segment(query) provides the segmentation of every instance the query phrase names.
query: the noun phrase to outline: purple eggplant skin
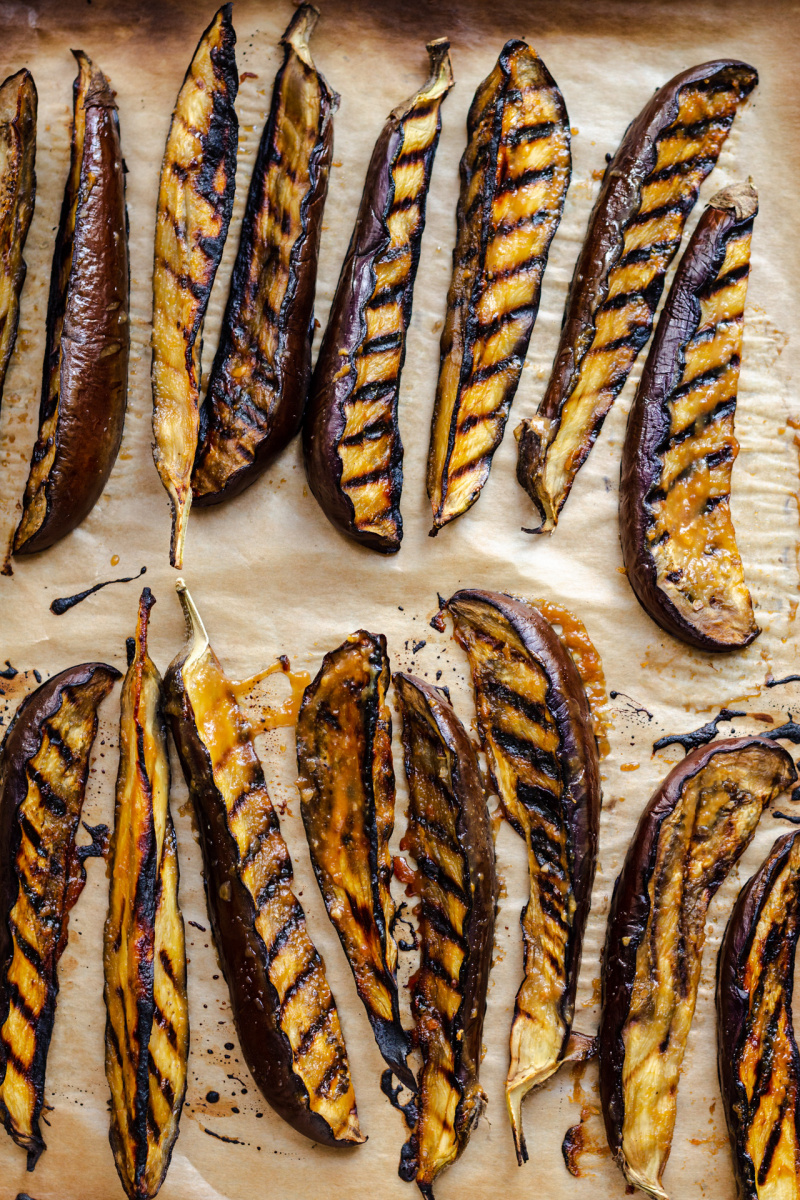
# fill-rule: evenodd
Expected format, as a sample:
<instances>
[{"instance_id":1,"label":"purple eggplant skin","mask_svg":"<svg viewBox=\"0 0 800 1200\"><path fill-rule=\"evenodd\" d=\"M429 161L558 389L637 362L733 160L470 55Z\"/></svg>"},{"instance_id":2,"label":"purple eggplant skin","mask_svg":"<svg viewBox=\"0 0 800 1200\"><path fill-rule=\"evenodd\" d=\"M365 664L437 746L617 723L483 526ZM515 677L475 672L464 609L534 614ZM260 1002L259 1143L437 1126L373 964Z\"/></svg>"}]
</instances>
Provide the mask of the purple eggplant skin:
<instances>
[{"instance_id":1,"label":"purple eggplant skin","mask_svg":"<svg viewBox=\"0 0 800 1200\"><path fill-rule=\"evenodd\" d=\"M754 1113L738 1071L746 1050L758 1059L758 1098L770 1092L782 1126L788 1118L796 1147L800 1125L800 1058L792 1024L792 999L796 949L800 925L800 874L798 870L800 831L777 838L765 862L740 892L730 916L718 958L716 995L719 1081L730 1139L739 1200L757 1200L762 1183L761 1170L768 1176L775 1159L759 1162L758 1172L747 1147L747 1137L752 1130ZM764 1000L760 980L754 980L755 990L748 988L747 969L758 927L780 874L789 872L788 896L760 937L764 952L761 964L766 968L780 956L780 994L777 999L778 1017L783 1017L782 1045L778 1046L773 1020L769 1022L770 1045L760 1043L761 1055L752 1043L751 1005ZM776 1065L785 1072L778 1089L770 1087ZM775 1154L778 1138L769 1135L763 1148Z\"/></svg>"},{"instance_id":2,"label":"purple eggplant skin","mask_svg":"<svg viewBox=\"0 0 800 1200\"><path fill-rule=\"evenodd\" d=\"M660 485L663 449L670 435L669 396L683 379L685 346L696 334L701 313L699 294L717 279L725 254L725 246L731 235L747 233L758 210L757 195L749 183L723 190L714 197L702 215L679 264L652 343L630 413L622 455L620 487L620 542L628 579L641 606L662 629L694 647L705 651L724 652L750 645L760 631L755 622L749 598L741 615L741 629L730 628L728 640L702 628L702 611L697 621L689 622L657 582L657 566L647 535L652 518L649 498ZM708 436L708 420L699 434Z\"/></svg>"}]
</instances>

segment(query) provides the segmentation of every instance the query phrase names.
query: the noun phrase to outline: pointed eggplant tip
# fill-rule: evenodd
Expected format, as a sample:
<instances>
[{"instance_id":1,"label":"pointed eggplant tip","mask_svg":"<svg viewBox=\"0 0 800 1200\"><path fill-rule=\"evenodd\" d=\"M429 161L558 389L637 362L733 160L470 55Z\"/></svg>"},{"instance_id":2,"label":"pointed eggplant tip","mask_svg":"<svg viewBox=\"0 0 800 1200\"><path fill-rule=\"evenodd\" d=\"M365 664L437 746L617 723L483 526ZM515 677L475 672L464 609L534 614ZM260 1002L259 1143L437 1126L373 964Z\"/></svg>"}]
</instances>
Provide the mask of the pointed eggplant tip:
<instances>
[{"instance_id":1,"label":"pointed eggplant tip","mask_svg":"<svg viewBox=\"0 0 800 1200\"><path fill-rule=\"evenodd\" d=\"M319 10L313 4L302 4L297 9L289 24L281 38L281 43L292 48L301 60L310 68L315 69L309 48L309 43L320 16Z\"/></svg>"}]
</instances>

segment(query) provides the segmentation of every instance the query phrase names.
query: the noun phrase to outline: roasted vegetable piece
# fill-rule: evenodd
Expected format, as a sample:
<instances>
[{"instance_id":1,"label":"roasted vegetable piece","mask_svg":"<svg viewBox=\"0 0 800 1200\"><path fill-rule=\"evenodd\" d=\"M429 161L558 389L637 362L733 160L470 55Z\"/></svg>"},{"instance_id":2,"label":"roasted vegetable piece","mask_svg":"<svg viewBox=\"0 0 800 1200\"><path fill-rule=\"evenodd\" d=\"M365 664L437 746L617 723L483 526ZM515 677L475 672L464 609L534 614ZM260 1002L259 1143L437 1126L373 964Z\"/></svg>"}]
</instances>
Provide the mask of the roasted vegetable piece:
<instances>
[{"instance_id":1,"label":"roasted vegetable piece","mask_svg":"<svg viewBox=\"0 0 800 1200\"><path fill-rule=\"evenodd\" d=\"M0 84L0 402L9 361L14 347L18 327L20 295L26 275L26 264L22 254L34 209L36 185L35 164L38 96L33 78L27 70L21 70Z\"/></svg>"},{"instance_id":2,"label":"roasted vegetable piece","mask_svg":"<svg viewBox=\"0 0 800 1200\"><path fill-rule=\"evenodd\" d=\"M406 1062L411 1044L400 1020L396 972L398 951L392 930L397 910L389 888L393 870L389 844L394 824L395 782L391 749L392 725L386 698L390 675L385 637L359 631L325 657L318 675L305 691L296 729L301 810L314 868L327 910L341 940L379 1048L389 1067L408 1086L415 1088L414 1076Z\"/></svg>"},{"instance_id":3,"label":"roasted vegetable piece","mask_svg":"<svg viewBox=\"0 0 800 1200\"><path fill-rule=\"evenodd\" d=\"M602 976L602 1009L599 1038L601 1100L609 1145L628 1182L660 1200L667 1198L661 1180L669 1155L675 1121L678 1081L695 1005L702 962L706 915L711 899L750 842L763 809L797 778L793 763L786 751L761 737L742 737L717 741L693 751L672 770L650 800L640 820L615 886L609 915Z\"/></svg>"},{"instance_id":4,"label":"roasted vegetable piece","mask_svg":"<svg viewBox=\"0 0 800 1200\"><path fill-rule=\"evenodd\" d=\"M679 247L685 222L695 203L702 182L715 165L737 111L759 80L755 68L732 59L705 63L681 73L657 91L627 131L617 152L607 167L572 280L553 371L536 416L518 426L518 478L543 518L540 533L553 530L575 479L650 332L669 263Z\"/></svg>"},{"instance_id":5,"label":"roasted vegetable piece","mask_svg":"<svg viewBox=\"0 0 800 1200\"><path fill-rule=\"evenodd\" d=\"M311 375L311 350L318 251L333 148L333 118L339 99L315 68L307 45L319 14L307 3L299 8L282 38L285 56L274 86L271 109L256 157L220 340L200 418L199 440L192 481L194 504L208 506L240 493L259 476L299 430Z\"/></svg>"},{"instance_id":6,"label":"roasted vegetable piece","mask_svg":"<svg viewBox=\"0 0 800 1200\"><path fill-rule=\"evenodd\" d=\"M571 173L570 128L563 96L540 58L523 40L508 41L492 73L479 87L468 115L468 144L461 162L461 191L457 214L457 240L453 255L453 273L441 343L441 364L431 431L427 485L433 512L433 533L474 505L488 477L493 454L501 442L538 311L541 285L551 242L559 224Z\"/></svg>"},{"instance_id":7,"label":"roasted vegetable piece","mask_svg":"<svg viewBox=\"0 0 800 1200\"><path fill-rule=\"evenodd\" d=\"M741 891L730 918L719 955L716 992L719 1078L733 1154L739 1200L761 1200L768 1197L793 1200L800 1196L800 1059L792 1021L792 997L796 947L800 928L800 832L779 837L763 865Z\"/></svg>"},{"instance_id":8,"label":"roasted vegetable piece","mask_svg":"<svg viewBox=\"0 0 800 1200\"><path fill-rule=\"evenodd\" d=\"M112 842L109 905L104 938L105 1002L106 1006L105 1065L111 1096L110 1140L119 1176L129 1200L148 1200L156 1195L166 1174L177 1135L186 1086L189 1037L184 926L178 903L178 870L177 843L169 807L170 769L160 676L147 651L147 630L150 611L155 601L148 587L143 590L135 638L129 641L129 667L122 688L120 724L120 761L116 787L115 828Z\"/></svg>"},{"instance_id":9,"label":"roasted vegetable piece","mask_svg":"<svg viewBox=\"0 0 800 1200\"><path fill-rule=\"evenodd\" d=\"M97 845L77 847L75 842L85 792L90 753L97 729L97 708L120 674L112 667L98 662L69 668L45 682L21 703L0 748L0 1117L13 1140L28 1152L28 1170L32 1170L45 1147L39 1124L44 1102L45 1071L58 993L57 964L68 940L68 917L85 884L84 858L99 851Z\"/></svg>"},{"instance_id":10,"label":"roasted vegetable piece","mask_svg":"<svg viewBox=\"0 0 800 1200\"><path fill-rule=\"evenodd\" d=\"M718 192L703 213L676 272L649 354L629 418L622 458L620 494L620 535L628 580L644 609L664 630L701 649L722 652L747 645L759 634L736 543L730 510L731 473L738 450L734 425L752 230L758 204L754 187L745 183Z\"/></svg>"},{"instance_id":11,"label":"roasted vegetable piece","mask_svg":"<svg viewBox=\"0 0 800 1200\"><path fill-rule=\"evenodd\" d=\"M505 1090L519 1163L528 1159L521 1119L521 1105L526 1093L556 1072L564 1059L571 1033L582 944L595 870L601 798L598 757L589 705L577 668L548 621L531 605L502 594L476 590L458 591L445 605L454 622L454 637L468 653L476 696L479 731L494 786L509 820L528 845L530 898L521 915L525 965L524 979L517 995L510 1041L511 1061Z\"/></svg>"},{"instance_id":12,"label":"roasted vegetable piece","mask_svg":"<svg viewBox=\"0 0 800 1200\"><path fill-rule=\"evenodd\" d=\"M442 38L428 45L432 74L422 89L391 113L374 148L353 235L343 266L313 377L303 431L304 458L309 485L329 520L341 531L379 553L395 553L403 537L400 507L403 450L398 425L398 395L424 222L427 193L441 127L441 104L453 86L448 40Z\"/></svg>"},{"instance_id":13,"label":"roasted vegetable piece","mask_svg":"<svg viewBox=\"0 0 800 1200\"><path fill-rule=\"evenodd\" d=\"M209 914L220 960L229 988L233 1015L245 1060L265 1099L294 1129L315 1141L336 1147L363 1142L338 1012L326 978L323 960L310 940L302 907L292 892L292 864L253 744L251 730L209 641L205 629L183 581L178 581L178 592L187 622L188 644L170 666L165 677L166 710L199 824Z\"/></svg>"},{"instance_id":14,"label":"roasted vegetable piece","mask_svg":"<svg viewBox=\"0 0 800 1200\"><path fill-rule=\"evenodd\" d=\"M23 513L14 538L14 554L31 553L45 549L74 529L91 511L105 487L120 447L126 408L130 337L128 316L129 294L128 226L125 202L125 183L117 111L109 81L82 51L74 52L80 70L75 82L70 170L64 195L51 272L39 426L23 501Z\"/></svg>"},{"instance_id":15,"label":"roasted vegetable piece","mask_svg":"<svg viewBox=\"0 0 800 1200\"><path fill-rule=\"evenodd\" d=\"M201 38L176 102L163 159L157 209L153 285L152 369L154 460L172 505L171 564L180 568L191 501L191 475L198 442L202 328L210 294L227 235L234 199L238 128L234 104L239 86L230 3L222 6Z\"/></svg>"},{"instance_id":16,"label":"roasted vegetable piece","mask_svg":"<svg viewBox=\"0 0 800 1200\"><path fill-rule=\"evenodd\" d=\"M497 888L493 839L479 769L469 737L442 692L413 676L396 674L394 680L402 715L402 734L409 791L408 829L402 844L416 859L420 914L421 963L411 990L416 1039L422 1058L411 1135L401 1154L400 1176L415 1181L424 1197L431 1197L434 1178L461 1154L485 1106L486 1097L478 1082L487 989L492 956Z\"/></svg>"}]
</instances>

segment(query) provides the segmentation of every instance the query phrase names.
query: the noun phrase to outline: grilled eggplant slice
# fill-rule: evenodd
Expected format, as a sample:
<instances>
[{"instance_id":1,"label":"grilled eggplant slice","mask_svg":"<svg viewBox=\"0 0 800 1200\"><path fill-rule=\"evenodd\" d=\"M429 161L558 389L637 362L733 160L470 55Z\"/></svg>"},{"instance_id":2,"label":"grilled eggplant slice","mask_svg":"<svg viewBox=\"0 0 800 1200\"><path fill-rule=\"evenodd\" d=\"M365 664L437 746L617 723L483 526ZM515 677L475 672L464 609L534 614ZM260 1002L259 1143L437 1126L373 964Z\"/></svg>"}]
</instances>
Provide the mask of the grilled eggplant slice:
<instances>
[{"instance_id":1,"label":"grilled eggplant slice","mask_svg":"<svg viewBox=\"0 0 800 1200\"><path fill-rule=\"evenodd\" d=\"M34 446L23 502L23 513L14 538L14 554L26 554L44 550L73 530L91 511L105 487L120 447L126 408L130 337L128 316L129 294L128 230L118 115L109 81L81 50L74 53L80 69L75 82L70 170L64 196L51 273L38 438Z\"/></svg>"},{"instance_id":2,"label":"grilled eggplant slice","mask_svg":"<svg viewBox=\"0 0 800 1200\"><path fill-rule=\"evenodd\" d=\"M599 1037L601 1099L609 1145L628 1182L660 1200L667 1198L661 1180L669 1156L675 1119L679 1075L695 1006L702 962L706 915L711 899L750 842L765 806L797 778L790 755L763 737L742 737L717 741L689 753L671 772L653 795L640 820L613 893L608 922L602 978L602 1010Z\"/></svg>"},{"instance_id":3,"label":"grilled eggplant slice","mask_svg":"<svg viewBox=\"0 0 800 1200\"><path fill-rule=\"evenodd\" d=\"M796 946L800 929L800 832L779 837L764 864L739 894L728 924L718 960L717 991L718 1068L740 1200L755 1200L771 1196L794 1200L800 1195L800 1059L792 1021L792 996Z\"/></svg>"},{"instance_id":4,"label":"grilled eggplant slice","mask_svg":"<svg viewBox=\"0 0 800 1200\"><path fill-rule=\"evenodd\" d=\"M702 64L677 75L656 93L628 129L617 152L606 169L568 295L560 341L551 377L536 416L518 426L518 479L543 518L540 532L552 532L578 473L599 434L602 424L649 335L668 267L679 246L685 222L696 201L701 183L714 167L737 111L759 81L755 68L735 60L719 60Z\"/></svg>"},{"instance_id":5,"label":"grilled eggplant slice","mask_svg":"<svg viewBox=\"0 0 800 1200\"><path fill-rule=\"evenodd\" d=\"M304 911L292 891L292 864L253 744L251 732L182 579L177 585L187 624L188 644L170 666L165 677L166 710L197 817L204 864L208 908L221 965L228 984L235 1023L246 1064L267 1101L284 1120L309 1139L334 1147L363 1143L342 1030L322 959L309 938Z\"/></svg>"},{"instance_id":6,"label":"grilled eggplant slice","mask_svg":"<svg viewBox=\"0 0 800 1200\"><path fill-rule=\"evenodd\" d=\"M26 70L21 70L0 84L0 403L7 370L16 339L19 316L20 297L26 274L26 265L23 252L34 209L36 185L35 164L38 97L32 75Z\"/></svg>"},{"instance_id":7,"label":"grilled eggplant slice","mask_svg":"<svg viewBox=\"0 0 800 1200\"><path fill-rule=\"evenodd\" d=\"M441 364L431 431L427 483L433 514L432 534L473 506L488 478L492 457L501 441L539 307L540 289L552 239L558 227L571 175L570 127L563 96L541 59L523 40L507 42L492 73L478 88L467 120L468 144L461 163L461 191L457 213L457 240L453 255L453 273L441 343Z\"/></svg>"},{"instance_id":8,"label":"grilled eggplant slice","mask_svg":"<svg viewBox=\"0 0 800 1200\"><path fill-rule=\"evenodd\" d=\"M730 512L731 473L738 450L734 426L752 231L758 204L756 191L748 182L718 192L703 213L676 272L649 354L629 418L622 459L620 494L620 536L628 580L644 609L665 630L699 649L725 652L748 645L759 633L736 542Z\"/></svg>"},{"instance_id":9,"label":"grilled eggplant slice","mask_svg":"<svg viewBox=\"0 0 800 1200\"><path fill-rule=\"evenodd\" d=\"M432 74L422 89L391 113L373 150L356 224L342 270L313 378L303 433L304 457L309 486L332 525L362 544L381 553L395 553L402 540L401 498L403 452L398 425L398 395L424 222L427 193L441 127L441 105L453 85L448 40L441 39L428 45Z\"/></svg>"},{"instance_id":10,"label":"grilled eggplant slice","mask_svg":"<svg viewBox=\"0 0 800 1200\"><path fill-rule=\"evenodd\" d=\"M28 1152L28 1170L32 1170L45 1147L39 1124L44 1101L45 1072L58 992L57 963L67 943L69 913L85 885L84 859L98 846L77 847L75 841L84 798L91 750L97 728L97 708L120 674L113 667L98 662L69 668L44 683L21 703L0 748L0 1117L13 1140Z\"/></svg>"},{"instance_id":11,"label":"grilled eggplant slice","mask_svg":"<svg viewBox=\"0 0 800 1200\"><path fill-rule=\"evenodd\" d=\"M169 807L170 769L160 676L147 651L147 627L154 598L147 587L141 595L136 635L129 643L129 667L122 688L120 727L120 762L116 788L115 827L112 843L109 906L104 938L105 1002L106 1006L105 1065L111 1096L110 1140L120 1180L130 1200L148 1200L156 1195L166 1174L176 1138L186 1088L189 1036L184 925L178 902L179 875L176 838Z\"/></svg>"},{"instance_id":12,"label":"grilled eggplant slice","mask_svg":"<svg viewBox=\"0 0 800 1200\"><path fill-rule=\"evenodd\" d=\"M402 714L402 734L409 791L408 829L402 844L416 859L420 917L421 962L411 990L415 1036L422 1058L411 1135L401 1154L400 1176L415 1181L423 1196L431 1198L434 1178L462 1153L487 1101L479 1082L486 997L493 949L495 911L498 893L492 833L480 773L470 740L443 692L412 676L397 673L393 678Z\"/></svg>"},{"instance_id":13,"label":"grilled eggplant slice","mask_svg":"<svg viewBox=\"0 0 800 1200\"><path fill-rule=\"evenodd\" d=\"M296 728L301 810L314 868L327 910L341 940L379 1048L390 1069L408 1086L415 1089L415 1077L406 1062L411 1045L400 1018L396 972L398 953L392 930L397 910L389 888L393 870L389 844L394 825L395 781L391 749L392 727L386 696L390 677L385 638L361 630L324 657L320 671L304 693Z\"/></svg>"},{"instance_id":14,"label":"grilled eggplant slice","mask_svg":"<svg viewBox=\"0 0 800 1200\"><path fill-rule=\"evenodd\" d=\"M220 340L200 418L199 440L192 481L194 505L211 505L238 494L256 480L299 430L311 375L311 352L318 251L333 148L333 116L340 100L315 68L307 45L319 15L314 7L305 3L299 7L283 37L285 59L274 86L270 115L264 129L252 177Z\"/></svg>"},{"instance_id":15,"label":"grilled eggplant slice","mask_svg":"<svg viewBox=\"0 0 800 1200\"><path fill-rule=\"evenodd\" d=\"M234 199L238 128L234 104L238 89L234 32L231 20L231 4L222 5L200 40L176 102L162 163L155 236L152 368L154 460L172 505L171 565L180 568L192 496L191 477L198 442L202 328L210 294L227 235Z\"/></svg>"},{"instance_id":16,"label":"grilled eggplant slice","mask_svg":"<svg viewBox=\"0 0 800 1200\"><path fill-rule=\"evenodd\" d=\"M524 978L517 995L510 1041L511 1059L505 1090L519 1164L528 1160L520 1108L525 1095L556 1072L564 1059L571 1034L583 939L595 870L601 800L598 755L589 704L575 664L548 621L531 605L499 593L462 589L444 606L453 618L455 638L469 656L476 697L479 732L494 786L509 820L528 845L530 898L521 915L524 949Z\"/></svg>"}]
</instances>

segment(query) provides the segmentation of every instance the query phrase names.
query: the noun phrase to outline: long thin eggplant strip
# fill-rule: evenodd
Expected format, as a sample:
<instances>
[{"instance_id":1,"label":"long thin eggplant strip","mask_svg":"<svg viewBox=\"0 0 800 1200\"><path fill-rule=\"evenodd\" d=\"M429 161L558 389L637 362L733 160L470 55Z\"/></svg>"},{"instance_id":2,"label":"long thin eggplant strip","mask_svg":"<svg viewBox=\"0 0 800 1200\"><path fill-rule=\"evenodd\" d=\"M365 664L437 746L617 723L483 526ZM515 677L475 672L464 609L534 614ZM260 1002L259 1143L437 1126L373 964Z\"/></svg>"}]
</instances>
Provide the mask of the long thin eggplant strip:
<instances>
[{"instance_id":1,"label":"long thin eggplant strip","mask_svg":"<svg viewBox=\"0 0 800 1200\"><path fill-rule=\"evenodd\" d=\"M729 921L719 955L716 993L719 1079L731 1144L739 1200L797 1200L800 1193L800 1058L792 1018L792 1000L796 950L800 926L800 832L779 837L763 865L740 892Z\"/></svg>"},{"instance_id":2,"label":"long thin eggplant strip","mask_svg":"<svg viewBox=\"0 0 800 1200\"><path fill-rule=\"evenodd\" d=\"M442 692L412 675L396 674L394 680L402 715L402 734L409 791L408 829L401 845L409 850L417 863L417 891L420 901L421 963L411 990L416 1042L422 1055L417 1094L407 1114L413 1117L411 1135L401 1154L400 1176L415 1181L423 1196L432 1200L434 1178L463 1152L487 1102L479 1080L487 989L493 949L495 912L498 893L492 833L479 769L469 737Z\"/></svg>"},{"instance_id":3,"label":"long thin eggplant strip","mask_svg":"<svg viewBox=\"0 0 800 1200\"><path fill-rule=\"evenodd\" d=\"M466 589L453 595L444 608L453 618L455 639L468 654L477 703L478 727L494 787L514 828L525 838L529 857L530 898L521 915L525 966L524 979L517 995L510 1041L511 1057L505 1092L519 1164L528 1160L520 1110L525 1095L556 1072L564 1059L571 1034L583 939L595 870L601 800L598 755L589 705L577 668L548 621L533 606L498 593Z\"/></svg>"},{"instance_id":4,"label":"long thin eggplant strip","mask_svg":"<svg viewBox=\"0 0 800 1200\"><path fill-rule=\"evenodd\" d=\"M620 536L628 580L644 609L664 630L703 650L724 651L747 646L759 633L735 537L730 510L731 473L739 449L734 426L752 231L758 203L754 187L743 183L718 193L703 213L673 279L630 414L622 458L620 493Z\"/></svg>"},{"instance_id":5,"label":"long thin eggplant strip","mask_svg":"<svg viewBox=\"0 0 800 1200\"><path fill-rule=\"evenodd\" d=\"M23 252L34 209L36 187L35 164L38 97L33 78L27 70L21 70L0 84L0 403L8 365L13 351L18 329L20 297L26 274L26 265Z\"/></svg>"},{"instance_id":6,"label":"long thin eggplant strip","mask_svg":"<svg viewBox=\"0 0 800 1200\"><path fill-rule=\"evenodd\" d=\"M373 150L354 231L341 273L313 378L303 430L303 449L308 482L323 511L335 527L362 544L381 553L396 553L402 540L401 496L403 451L398 424L398 398L431 174L441 128L441 105L454 84L447 40L441 39L428 45L432 74L421 90L391 113Z\"/></svg>"},{"instance_id":7,"label":"long thin eggplant strip","mask_svg":"<svg viewBox=\"0 0 800 1200\"><path fill-rule=\"evenodd\" d=\"M453 254L453 271L441 344L441 364L431 430L427 485L433 512L433 533L473 506L489 476L492 458L502 439L538 311L542 279L551 241L559 225L571 174L570 127L564 99L542 60L524 41L508 41L494 69L477 91L467 120L468 144L461 162L461 191L457 214L457 242Z\"/></svg>"},{"instance_id":8,"label":"long thin eggplant strip","mask_svg":"<svg viewBox=\"0 0 800 1200\"><path fill-rule=\"evenodd\" d=\"M111 665L89 662L69 669L45 682L20 705L0 748L0 1118L14 1141L28 1152L28 1170L32 1170L45 1147L40 1128L48 1051L53 1028L58 991L57 963L67 943L69 913L86 883L83 861L97 846L77 847L75 842L84 798L91 750L97 729L97 708L120 674Z\"/></svg>"},{"instance_id":9,"label":"long thin eggplant strip","mask_svg":"<svg viewBox=\"0 0 800 1200\"><path fill-rule=\"evenodd\" d=\"M284 1120L311 1140L335 1147L363 1143L343 1035L322 959L309 938L303 909L292 891L292 864L254 747L251 731L218 660L183 581L177 584L187 624L188 644L170 666L165 677L166 710L199 824L208 908L220 961L228 984L235 1024L247 1066L266 1100Z\"/></svg>"},{"instance_id":10,"label":"long thin eggplant strip","mask_svg":"<svg viewBox=\"0 0 800 1200\"><path fill-rule=\"evenodd\" d=\"M669 1157L675 1121L679 1075L693 1016L702 965L706 914L714 895L752 839L763 810L798 777L789 754L765 738L745 737L717 741L689 753L670 773L652 797L641 818L615 886L609 915L602 975L602 1008L599 1038L601 1099L609 1145L628 1182L658 1200L668 1200L661 1180Z\"/></svg>"},{"instance_id":11,"label":"long thin eggplant strip","mask_svg":"<svg viewBox=\"0 0 800 1200\"><path fill-rule=\"evenodd\" d=\"M297 754L302 815L314 869L327 910L341 940L379 1048L389 1067L408 1087L415 1088L414 1076L407 1062L411 1042L401 1023L396 976L398 953L392 931L397 910L389 888L393 870L389 844L394 825L395 781L391 749L392 725L386 697L390 676L385 637L359 631L325 657L318 675L305 691L296 726Z\"/></svg>"},{"instance_id":12,"label":"long thin eggplant strip","mask_svg":"<svg viewBox=\"0 0 800 1200\"><path fill-rule=\"evenodd\" d=\"M518 426L518 480L530 496L542 519L541 533L553 530L577 475L600 432L604 420L649 335L667 270L680 244L685 222L697 199L700 185L715 165L737 111L759 81L756 70L747 64L730 59L705 63L678 74L654 95L628 130L606 170L569 291L559 346L548 386L535 417Z\"/></svg>"},{"instance_id":13,"label":"long thin eggplant strip","mask_svg":"<svg viewBox=\"0 0 800 1200\"><path fill-rule=\"evenodd\" d=\"M194 505L215 504L238 494L255 481L299 431L311 376L311 351L318 252L333 149L333 116L340 100L314 66L308 44L319 14L313 6L304 4L297 11L282 38L286 57L274 85L271 108L254 166L221 336L200 418L199 442L192 479Z\"/></svg>"},{"instance_id":14,"label":"long thin eggplant strip","mask_svg":"<svg viewBox=\"0 0 800 1200\"><path fill-rule=\"evenodd\" d=\"M160 676L147 651L147 627L154 598L147 587L141 597L135 638L129 641L129 668L122 687L120 726L120 761L116 789L115 825L111 848L109 909L104 932L104 995L106 1008L105 1067L111 1095L110 1140L120 1180L130 1200L149 1200L157 1194L166 1174L175 1142L186 1088L189 1039L184 926L178 902L179 877L176 838L169 807L170 769Z\"/></svg>"},{"instance_id":15,"label":"long thin eggplant strip","mask_svg":"<svg viewBox=\"0 0 800 1200\"><path fill-rule=\"evenodd\" d=\"M154 460L172 505L171 565L180 568L192 496L191 475L198 443L202 329L210 294L227 235L234 201L238 124L234 104L238 89L234 32L231 20L231 4L222 5L200 40L176 102L162 164L156 222L153 291L152 383L153 403Z\"/></svg>"},{"instance_id":16,"label":"long thin eggplant strip","mask_svg":"<svg viewBox=\"0 0 800 1200\"><path fill-rule=\"evenodd\" d=\"M64 196L51 273L38 437L34 446L21 519L14 538L14 554L41 552L70 532L90 513L106 485L120 447L126 408L130 338L128 234L124 174L117 109L109 82L83 52L77 51L79 73L74 86L74 109L70 171Z\"/></svg>"}]
</instances>

